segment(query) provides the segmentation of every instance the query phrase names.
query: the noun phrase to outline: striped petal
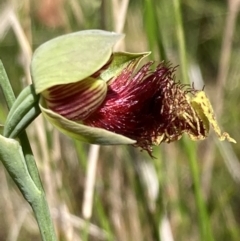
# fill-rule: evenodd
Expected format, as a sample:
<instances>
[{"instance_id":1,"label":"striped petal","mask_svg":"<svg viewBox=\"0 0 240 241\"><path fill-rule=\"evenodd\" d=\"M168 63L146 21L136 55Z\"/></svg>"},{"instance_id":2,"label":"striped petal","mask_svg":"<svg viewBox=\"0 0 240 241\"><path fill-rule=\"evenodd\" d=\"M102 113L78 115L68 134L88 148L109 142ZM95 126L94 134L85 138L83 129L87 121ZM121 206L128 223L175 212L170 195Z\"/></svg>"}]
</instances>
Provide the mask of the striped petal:
<instances>
[{"instance_id":1,"label":"striped petal","mask_svg":"<svg viewBox=\"0 0 240 241\"><path fill-rule=\"evenodd\" d=\"M46 102L47 107L53 111L57 113L70 120L79 121L83 120L90 116L102 103L106 96L107 89L107 85L105 81L92 78L88 78L81 81L75 83L64 85L58 85L50 88L42 93L42 95Z\"/></svg>"}]
</instances>

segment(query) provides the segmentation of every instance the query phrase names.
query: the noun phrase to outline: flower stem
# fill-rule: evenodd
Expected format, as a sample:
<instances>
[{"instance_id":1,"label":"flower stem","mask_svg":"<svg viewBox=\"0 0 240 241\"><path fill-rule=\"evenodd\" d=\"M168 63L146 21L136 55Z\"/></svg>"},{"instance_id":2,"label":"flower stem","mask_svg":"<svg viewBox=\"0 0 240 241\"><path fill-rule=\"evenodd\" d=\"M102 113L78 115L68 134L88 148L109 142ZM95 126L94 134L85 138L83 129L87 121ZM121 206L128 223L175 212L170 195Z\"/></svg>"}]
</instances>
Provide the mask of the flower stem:
<instances>
[{"instance_id":1,"label":"flower stem","mask_svg":"<svg viewBox=\"0 0 240 241\"><path fill-rule=\"evenodd\" d=\"M30 182L26 181L24 182L21 180L25 180L18 168L13 168L12 165L6 165L7 161L11 160L2 160L7 170L11 176L15 175L14 181L21 191L24 197L30 204L34 212L41 234L43 241L57 241L49 209L44 192L35 161L28 138L25 130L19 137L22 148L22 152L24 157L28 172L30 176L36 187L36 189L30 189L33 191L29 192L28 188ZM15 101L15 97L10 83L2 63L0 60L0 83L8 108L10 109ZM15 160L16 162L19 160Z\"/></svg>"}]
</instances>

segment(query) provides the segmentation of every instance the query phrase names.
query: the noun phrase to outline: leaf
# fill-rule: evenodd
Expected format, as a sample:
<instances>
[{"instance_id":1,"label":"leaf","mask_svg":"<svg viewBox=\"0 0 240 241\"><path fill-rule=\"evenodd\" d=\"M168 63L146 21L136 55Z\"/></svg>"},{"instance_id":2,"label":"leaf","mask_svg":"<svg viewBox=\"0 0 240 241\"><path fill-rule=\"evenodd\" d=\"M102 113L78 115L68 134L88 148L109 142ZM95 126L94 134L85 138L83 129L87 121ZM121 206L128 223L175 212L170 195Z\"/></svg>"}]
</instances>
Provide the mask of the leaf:
<instances>
[{"instance_id":1,"label":"leaf","mask_svg":"<svg viewBox=\"0 0 240 241\"><path fill-rule=\"evenodd\" d=\"M106 70L102 72L100 76L103 80L107 81L114 77L119 75L121 71L125 68L132 62L133 62L135 67L137 67L137 65L143 58L147 57L150 53L151 52L136 53L120 52L117 52L113 53L113 59L111 63Z\"/></svg>"},{"instance_id":2,"label":"leaf","mask_svg":"<svg viewBox=\"0 0 240 241\"><path fill-rule=\"evenodd\" d=\"M91 75L101 68L109 59L112 53L112 48L115 43L124 36L123 35L101 30L86 30L64 35L51 40L43 44L35 51L31 64L31 71L36 91L37 94L53 86L63 84L74 83L83 79Z\"/></svg>"},{"instance_id":3,"label":"leaf","mask_svg":"<svg viewBox=\"0 0 240 241\"><path fill-rule=\"evenodd\" d=\"M33 85L29 85L22 90L13 104L8 115L4 126L4 129L3 133L5 137L15 138L24 130L25 130L28 125L40 114L40 110L38 105L39 99L39 95L36 95Z\"/></svg>"},{"instance_id":4,"label":"leaf","mask_svg":"<svg viewBox=\"0 0 240 241\"><path fill-rule=\"evenodd\" d=\"M6 169L28 202L32 203L34 201L34 197L36 197L36 195L40 195L41 193L37 188L34 183L28 171L20 144L15 140L14 139L6 138L1 135L0 136L0 159L4 165Z\"/></svg>"}]
</instances>

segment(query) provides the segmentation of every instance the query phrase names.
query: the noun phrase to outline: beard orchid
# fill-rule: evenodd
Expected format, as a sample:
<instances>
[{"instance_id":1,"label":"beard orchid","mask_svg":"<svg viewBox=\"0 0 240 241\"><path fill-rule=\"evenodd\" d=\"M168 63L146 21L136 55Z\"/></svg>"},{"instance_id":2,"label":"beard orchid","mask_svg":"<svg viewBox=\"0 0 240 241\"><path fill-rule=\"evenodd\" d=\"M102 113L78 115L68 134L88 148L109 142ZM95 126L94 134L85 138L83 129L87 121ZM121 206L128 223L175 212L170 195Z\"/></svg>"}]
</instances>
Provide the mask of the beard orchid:
<instances>
[{"instance_id":1,"label":"beard orchid","mask_svg":"<svg viewBox=\"0 0 240 241\"><path fill-rule=\"evenodd\" d=\"M203 90L196 90L193 86L179 83L175 77L176 68L162 62L154 67L154 62L148 62L139 68L138 66L141 60L150 53L140 53L112 52L112 47L123 36L115 33L98 30L88 30L62 36L45 43L35 51L31 66L32 75L36 93L41 95L40 102L40 107L43 114L51 123L64 133L72 137L89 143L110 145L119 144L131 144L151 153L153 145L158 145L163 142L169 143L180 139L185 132L193 140L202 140L207 137L211 126L221 141L227 139L228 141L235 142L226 132L222 133L216 121L212 107Z\"/></svg>"}]
</instances>

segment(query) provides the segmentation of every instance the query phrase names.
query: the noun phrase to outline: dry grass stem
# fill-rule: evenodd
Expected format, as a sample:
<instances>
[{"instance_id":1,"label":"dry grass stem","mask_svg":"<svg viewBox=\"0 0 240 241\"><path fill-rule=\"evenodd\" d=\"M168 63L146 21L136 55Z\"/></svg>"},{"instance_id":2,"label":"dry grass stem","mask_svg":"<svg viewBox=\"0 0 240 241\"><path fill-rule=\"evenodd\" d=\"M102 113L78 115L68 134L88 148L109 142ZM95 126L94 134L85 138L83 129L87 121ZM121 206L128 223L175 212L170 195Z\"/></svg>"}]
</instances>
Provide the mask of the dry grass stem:
<instances>
[{"instance_id":1,"label":"dry grass stem","mask_svg":"<svg viewBox=\"0 0 240 241\"><path fill-rule=\"evenodd\" d=\"M85 184L83 201L82 210L83 217L86 219L90 219L92 215L93 202L94 192L96 177L97 162L98 162L100 146L96 145L91 145L89 152L89 154L87 164L88 162Z\"/></svg>"}]
</instances>

